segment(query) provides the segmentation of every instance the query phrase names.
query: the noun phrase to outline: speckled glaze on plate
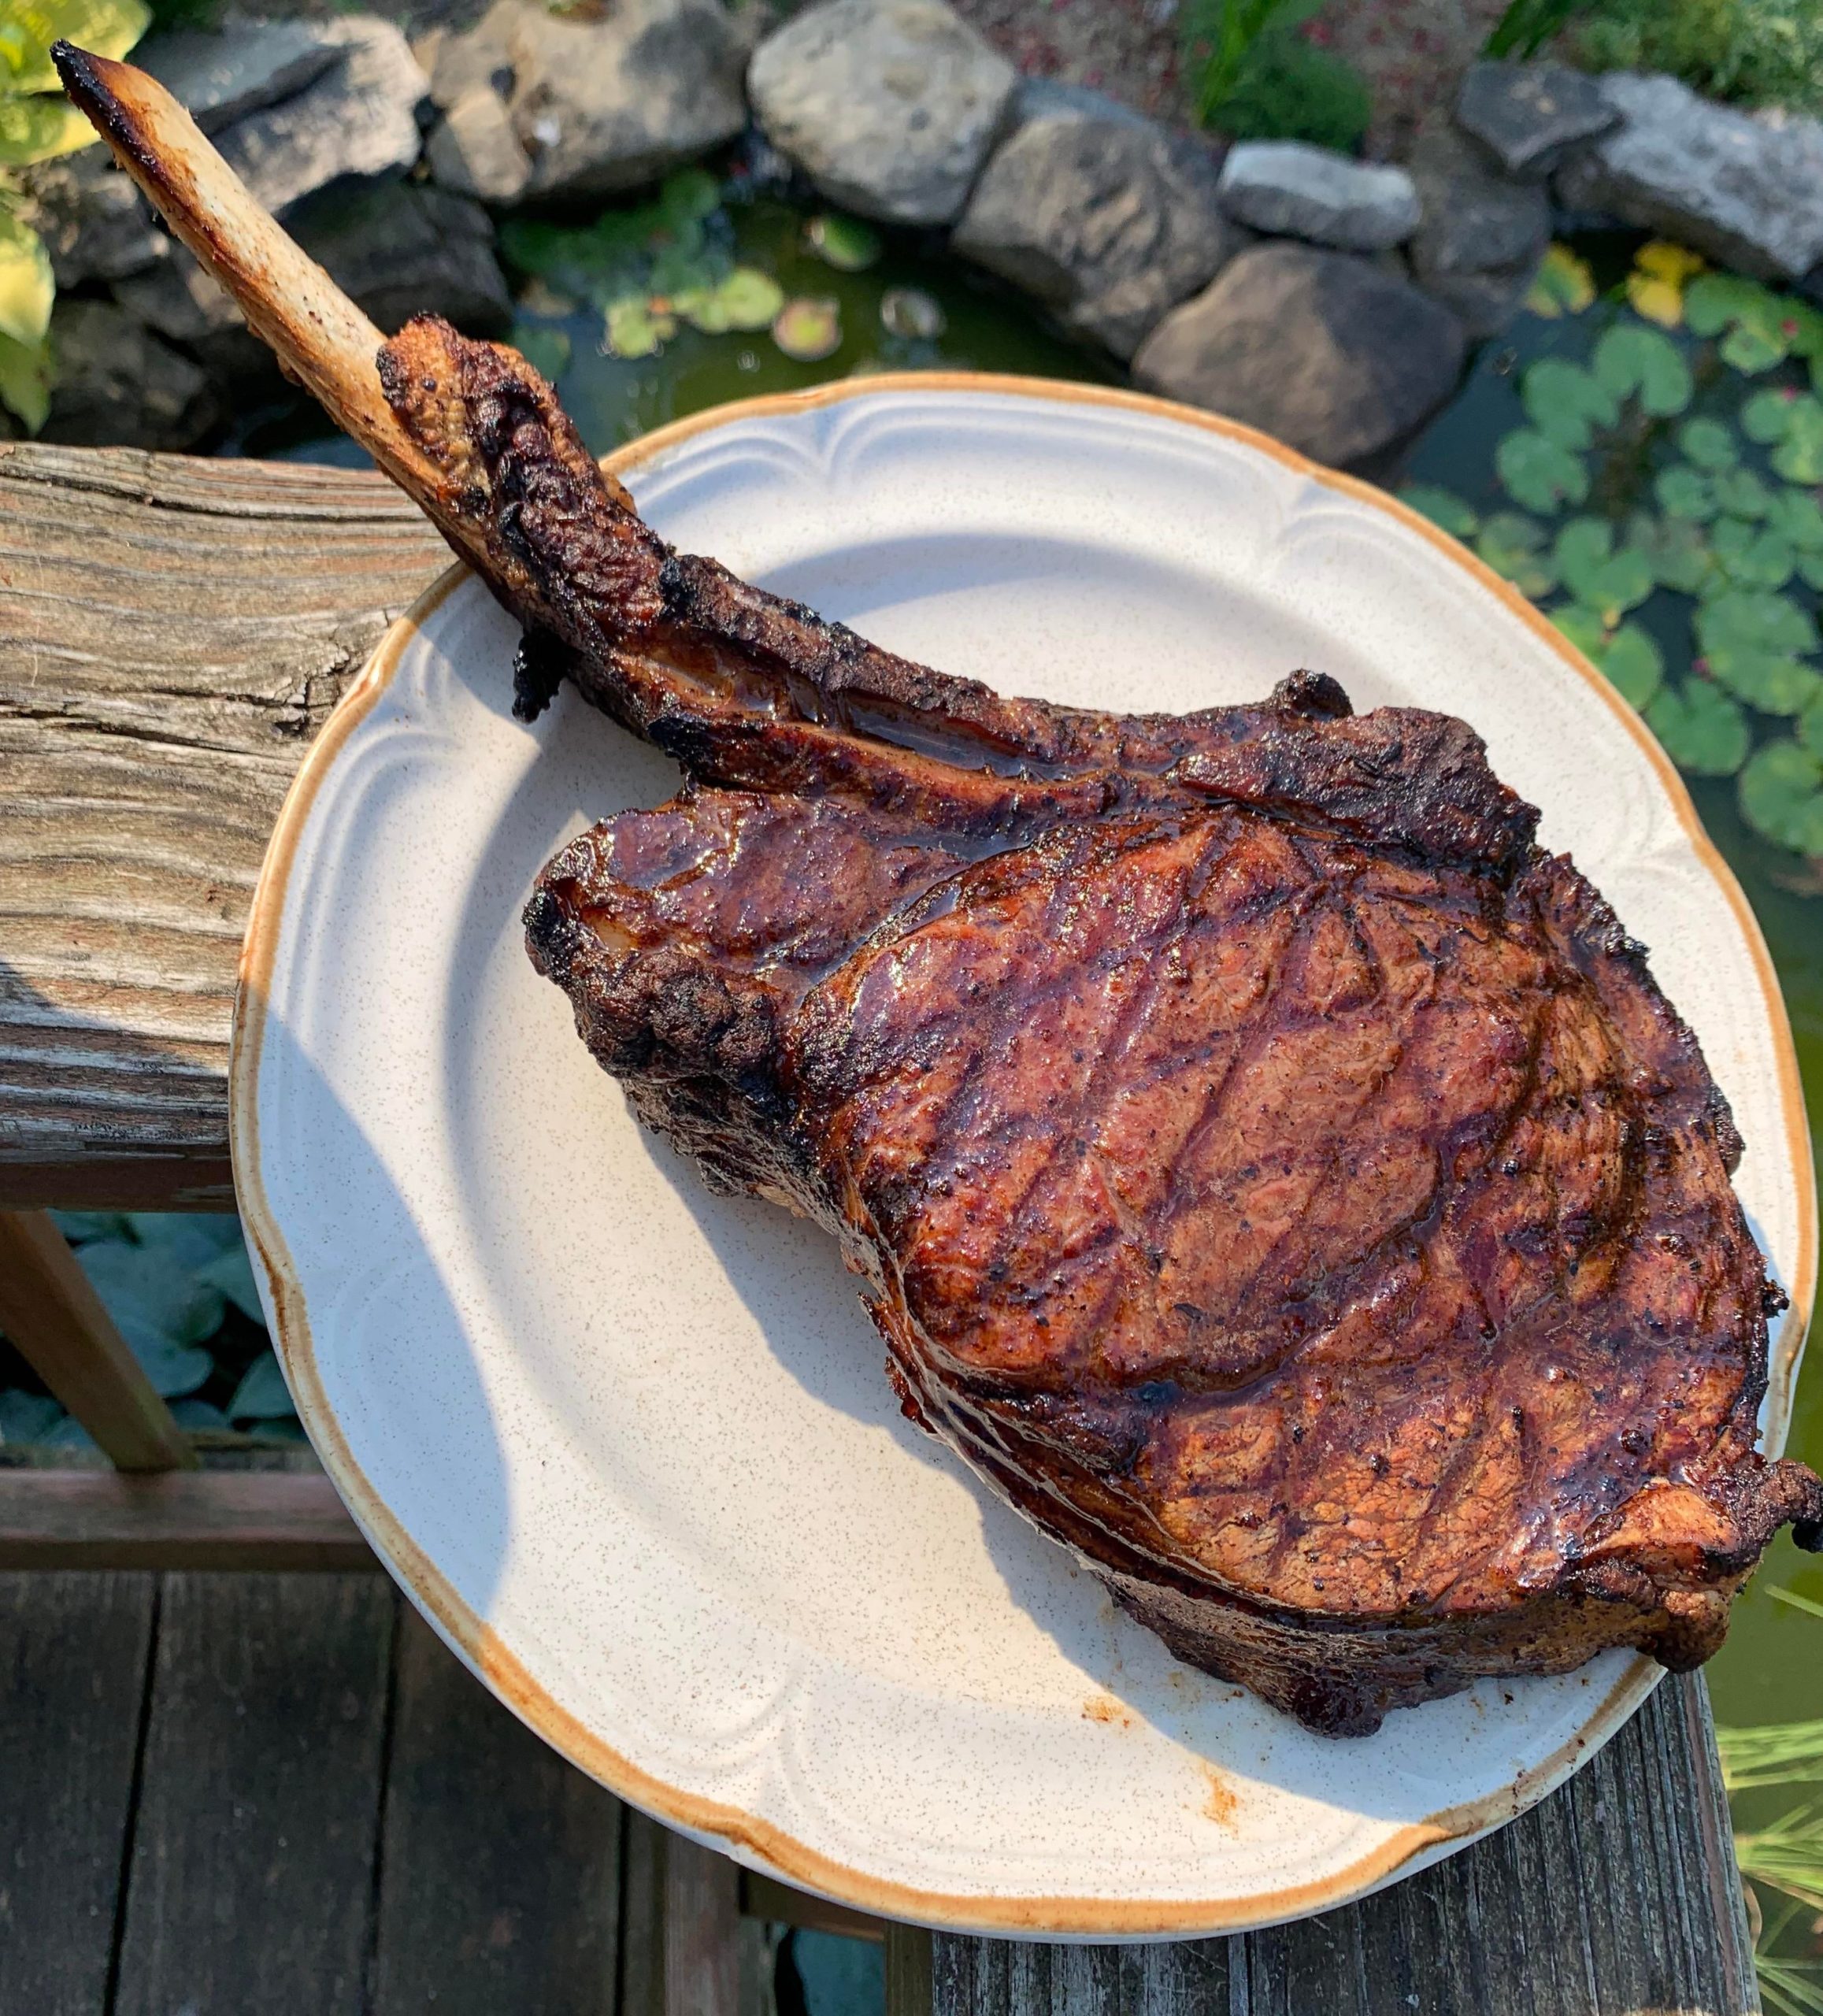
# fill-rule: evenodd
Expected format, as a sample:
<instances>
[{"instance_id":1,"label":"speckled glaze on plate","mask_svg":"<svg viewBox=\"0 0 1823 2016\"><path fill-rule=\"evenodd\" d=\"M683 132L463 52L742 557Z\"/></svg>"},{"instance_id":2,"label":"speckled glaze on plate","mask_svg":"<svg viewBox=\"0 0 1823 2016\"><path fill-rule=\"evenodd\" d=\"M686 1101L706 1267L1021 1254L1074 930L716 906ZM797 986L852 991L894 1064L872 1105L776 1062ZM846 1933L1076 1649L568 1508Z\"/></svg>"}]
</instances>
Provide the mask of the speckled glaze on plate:
<instances>
[{"instance_id":1,"label":"speckled glaze on plate","mask_svg":"<svg viewBox=\"0 0 1823 2016\"><path fill-rule=\"evenodd\" d=\"M676 773L568 691L532 729L509 717L513 624L459 571L395 627L310 753L273 838L249 932L233 1068L235 1169L285 1369L310 1437L382 1558L455 1648L513 1708L586 1770L663 1819L787 1880L880 1913L956 1928L1100 1939L1232 1931L1325 1909L1420 1867L1523 1810L1614 1731L1655 1683L1648 1661L1613 1653L1565 1679L1498 1683L1390 1718L1372 1740L1326 1740L1170 1657L1077 1566L899 1415L874 1335L828 1237L761 1201L717 1199L630 1114L573 1034L567 1002L525 959L518 914L539 867L586 823L668 795ZM1549 625L1457 545L1388 498L1231 424L1117 391L969 376L864 380L701 415L623 450L614 464L661 532L912 656L1017 692L1115 709L1184 709L1256 698L1296 665L1335 673L1361 709L1392 701L1460 713L1653 954L1656 973L1698 1032L1748 1142L1738 1188L1793 1307L1777 1331L1766 1440L1778 1446L1815 1269L1814 1201L1805 1118L1783 1005L1752 915L1639 721Z\"/></svg>"}]
</instances>

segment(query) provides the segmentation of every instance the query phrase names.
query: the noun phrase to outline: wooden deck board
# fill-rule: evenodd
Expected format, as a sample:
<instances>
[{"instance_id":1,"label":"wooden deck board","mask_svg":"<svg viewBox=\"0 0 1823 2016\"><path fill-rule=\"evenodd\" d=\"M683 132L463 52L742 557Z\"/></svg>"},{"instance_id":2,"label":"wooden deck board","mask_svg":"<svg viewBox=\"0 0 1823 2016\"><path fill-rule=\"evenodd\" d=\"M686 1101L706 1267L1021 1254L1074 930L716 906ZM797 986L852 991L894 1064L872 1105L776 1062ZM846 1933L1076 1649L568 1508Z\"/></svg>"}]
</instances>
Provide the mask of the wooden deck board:
<instances>
[{"instance_id":1,"label":"wooden deck board","mask_svg":"<svg viewBox=\"0 0 1823 2016\"><path fill-rule=\"evenodd\" d=\"M151 1574L0 1574L0 2010L24 2016L93 2016L104 2007L114 1943L124 1847L128 1836L157 1592Z\"/></svg>"},{"instance_id":2,"label":"wooden deck board","mask_svg":"<svg viewBox=\"0 0 1823 2016\"><path fill-rule=\"evenodd\" d=\"M498 2016L514 2010L562 2012L562 2016L615 2016L623 1808L620 1802L576 1771L490 1698L409 1607L402 1611L396 1658L395 1702L382 1841L378 1933L370 2016L411 2016L431 2007L440 2016Z\"/></svg>"},{"instance_id":3,"label":"wooden deck board","mask_svg":"<svg viewBox=\"0 0 1823 2016\"><path fill-rule=\"evenodd\" d=\"M167 1575L165 1578L113 2016L365 2016L395 1599L390 1585L371 1575L248 1574Z\"/></svg>"}]
</instances>

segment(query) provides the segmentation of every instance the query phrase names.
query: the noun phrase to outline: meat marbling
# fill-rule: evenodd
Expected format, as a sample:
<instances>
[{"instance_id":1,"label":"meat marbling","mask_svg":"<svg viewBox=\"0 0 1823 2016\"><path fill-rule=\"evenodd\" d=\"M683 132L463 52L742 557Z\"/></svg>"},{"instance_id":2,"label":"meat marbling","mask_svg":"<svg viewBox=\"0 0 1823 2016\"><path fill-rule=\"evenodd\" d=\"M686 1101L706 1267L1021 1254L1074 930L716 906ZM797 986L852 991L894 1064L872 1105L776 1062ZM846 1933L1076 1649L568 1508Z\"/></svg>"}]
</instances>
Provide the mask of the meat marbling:
<instances>
[{"instance_id":1,"label":"meat marbling","mask_svg":"<svg viewBox=\"0 0 1823 2016\"><path fill-rule=\"evenodd\" d=\"M561 678L679 762L680 795L583 833L543 871L525 914L532 958L568 992L581 1035L641 1114L724 1190L757 1191L827 1225L861 1280L902 1405L1045 1531L1069 1544L1175 1654L1336 1735L1491 1674L1562 1672L1615 1645L1687 1668L1720 1644L1734 1592L1780 1525L1823 1547L1823 1484L1805 1467L1754 1453L1770 1314L1782 1306L1729 1183L1741 1143L1698 1047L1606 905L1570 862L1535 845L1536 813L1496 780L1473 730L1451 717L1389 708L1357 717L1333 680L1295 672L1259 706L1128 717L1013 699L910 663L662 543L595 464L543 380L516 354L421 318L391 342L310 335L346 312L286 315L284 290L321 286L207 182L215 171L133 71L66 51L65 80L175 224L294 366L410 490L527 629L517 670L519 710L535 715Z\"/></svg>"}]
</instances>

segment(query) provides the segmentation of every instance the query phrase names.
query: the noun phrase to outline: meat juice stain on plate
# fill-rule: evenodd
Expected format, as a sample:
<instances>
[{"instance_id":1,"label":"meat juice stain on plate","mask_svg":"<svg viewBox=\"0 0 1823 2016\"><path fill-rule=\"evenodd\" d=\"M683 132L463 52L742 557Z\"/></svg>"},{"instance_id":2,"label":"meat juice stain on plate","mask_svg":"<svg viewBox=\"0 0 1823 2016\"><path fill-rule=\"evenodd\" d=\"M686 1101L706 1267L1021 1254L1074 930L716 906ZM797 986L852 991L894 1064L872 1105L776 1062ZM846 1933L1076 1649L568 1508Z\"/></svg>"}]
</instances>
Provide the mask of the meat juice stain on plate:
<instances>
[{"instance_id":1,"label":"meat juice stain on plate","mask_svg":"<svg viewBox=\"0 0 1823 2016\"><path fill-rule=\"evenodd\" d=\"M1083 1718L1105 1725L1128 1729L1132 1726L1133 1717L1130 1711L1110 1695L1098 1694L1088 1698L1081 1710Z\"/></svg>"},{"instance_id":2,"label":"meat juice stain on plate","mask_svg":"<svg viewBox=\"0 0 1823 2016\"><path fill-rule=\"evenodd\" d=\"M1205 1761L1199 1766L1206 1784L1206 1793L1201 1810L1206 1817L1224 1827L1233 1829L1238 1826L1240 1803L1236 1793L1217 1768Z\"/></svg>"}]
</instances>

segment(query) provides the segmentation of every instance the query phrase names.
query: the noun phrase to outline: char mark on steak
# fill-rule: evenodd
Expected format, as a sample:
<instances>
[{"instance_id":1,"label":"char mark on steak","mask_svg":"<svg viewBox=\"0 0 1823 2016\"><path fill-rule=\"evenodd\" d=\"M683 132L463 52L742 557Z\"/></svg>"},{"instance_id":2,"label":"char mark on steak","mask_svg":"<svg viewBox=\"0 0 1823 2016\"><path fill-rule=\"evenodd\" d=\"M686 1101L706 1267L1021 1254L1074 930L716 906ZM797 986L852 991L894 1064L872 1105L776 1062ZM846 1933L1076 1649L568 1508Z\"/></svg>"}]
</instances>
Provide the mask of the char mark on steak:
<instances>
[{"instance_id":1,"label":"char mark on steak","mask_svg":"<svg viewBox=\"0 0 1823 2016\"><path fill-rule=\"evenodd\" d=\"M61 47L65 82L178 231L298 374L420 502L526 630L514 691L529 717L563 680L678 761L679 796L582 833L541 874L525 914L532 958L569 994L584 1040L714 1186L769 1195L827 1225L860 1275L904 1409L1092 1569L1180 1657L1339 1735L1491 1674L1562 1672L1617 1645L1686 1668L1720 1643L1732 1595L1780 1525L1823 1547L1823 1483L1754 1450L1770 1315L1780 1304L1729 1180L1741 1144L1699 1051L1607 906L1569 861L1537 849L1535 813L1498 781L1465 724L1409 709L1355 715L1333 680L1296 672L1262 704L1181 716L1117 716L1011 699L909 662L663 543L591 458L545 383L516 354L421 319L387 344L259 211L166 94L134 70Z\"/></svg>"}]
</instances>

